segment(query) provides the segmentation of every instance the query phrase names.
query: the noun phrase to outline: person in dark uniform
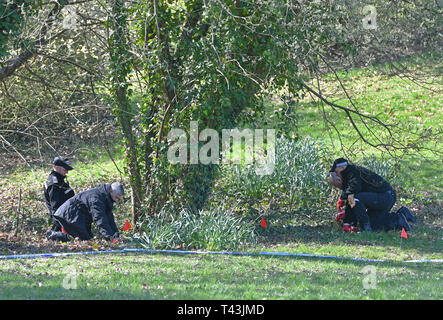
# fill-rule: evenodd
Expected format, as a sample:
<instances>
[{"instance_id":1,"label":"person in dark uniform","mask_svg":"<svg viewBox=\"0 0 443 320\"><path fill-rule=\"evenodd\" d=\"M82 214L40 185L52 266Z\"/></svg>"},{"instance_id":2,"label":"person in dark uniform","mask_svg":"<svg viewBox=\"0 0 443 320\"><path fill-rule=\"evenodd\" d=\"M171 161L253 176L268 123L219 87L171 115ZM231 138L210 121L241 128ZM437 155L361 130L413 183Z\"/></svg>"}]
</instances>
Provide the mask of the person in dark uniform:
<instances>
[{"instance_id":1,"label":"person in dark uniform","mask_svg":"<svg viewBox=\"0 0 443 320\"><path fill-rule=\"evenodd\" d=\"M358 224L363 231L390 230L403 228L407 231L412 230L408 222L415 222L415 219L407 208L403 207L394 213L389 213L396 201L396 193L388 181L366 168L350 164L345 158L340 158L335 160L330 170L330 182L335 186L341 189L342 193L337 206L346 204L345 214L344 217L346 222L353 224Z\"/></svg>"},{"instance_id":2,"label":"person in dark uniform","mask_svg":"<svg viewBox=\"0 0 443 320\"><path fill-rule=\"evenodd\" d=\"M61 233L55 232L48 236L48 240L53 240L68 241L73 237L82 240L89 240L93 238L91 227L93 222L97 225L100 235L104 238L113 242L119 242L119 232L114 219L112 211L115 203L123 198L124 192L123 187L118 181L111 184L102 184L95 188L84 191L67 200L65 203L60 206L54 214L54 219L61 229Z\"/></svg>"},{"instance_id":3,"label":"person in dark uniform","mask_svg":"<svg viewBox=\"0 0 443 320\"><path fill-rule=\"evenodd\" d=\"M53 161L53 169L49 175L47 180L44 185L44 196L47 207L48 208L51 221L53 221L53 216L56 211L62 204L75 195L74 191L69 185L68 181L66 180L66 176L69 171L74 169L70 165L69 159L64 159L59 157L55 157ZM54 224L51 230L60 231L58 224Z\"/></svg>"}]
</instances>

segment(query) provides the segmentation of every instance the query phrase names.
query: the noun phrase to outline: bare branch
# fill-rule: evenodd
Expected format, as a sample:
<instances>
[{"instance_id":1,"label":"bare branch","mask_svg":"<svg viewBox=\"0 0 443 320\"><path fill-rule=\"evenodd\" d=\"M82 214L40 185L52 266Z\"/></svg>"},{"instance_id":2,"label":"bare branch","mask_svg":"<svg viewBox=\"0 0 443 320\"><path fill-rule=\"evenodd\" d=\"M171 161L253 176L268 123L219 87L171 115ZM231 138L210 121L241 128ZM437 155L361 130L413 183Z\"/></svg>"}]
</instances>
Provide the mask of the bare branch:
<instances>
[{"instance_id":1,"label":"bare branch","mask_svg":"<svg viewBox=\"0 0 443 320\"><path fill-rule=\"evenodd\" d=\"M37 49L47 44L50 40L45 38L49 28L51 27L56 17L64 7L64 3L55 2L53 9L48 14L47 18L42 27L39 34L39 38L33 42L31 46L26 48L19 56L11 59L5 62L5 67L0 69L0 81L1 81L10 76L19 68L27 62L31 58L37 53Z\"/></svg>"}]
</instances>

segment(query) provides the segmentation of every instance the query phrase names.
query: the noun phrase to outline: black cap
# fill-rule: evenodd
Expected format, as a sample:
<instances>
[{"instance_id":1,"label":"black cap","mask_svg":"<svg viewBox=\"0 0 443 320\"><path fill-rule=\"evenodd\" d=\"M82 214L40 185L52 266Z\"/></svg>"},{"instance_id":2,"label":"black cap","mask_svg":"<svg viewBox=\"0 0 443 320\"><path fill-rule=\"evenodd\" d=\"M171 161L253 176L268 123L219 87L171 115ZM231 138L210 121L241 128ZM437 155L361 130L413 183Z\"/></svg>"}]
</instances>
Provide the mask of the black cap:
<instances>
[{"instance_id":1,"label":"black cap","mask_svg":"<svg viewBox=\"0 0 443 320\"><path fill-rule=\"evenodd\" d=\"M56 165L65 168L67 170L73 170L73 166L72 168L70 165L69 159L65 158L65 159L59 157L55 157L53 163L53 165Z\"/></svg>"},{"instance_id":2,"label":"black cap","mask_svg":"<svg viewBox=\"0 0 443 320\"><path fill-rule=\"evenodd\" d=\"M335 160L330 170L330 172L334 172L336 167L338 166L342 166L347 165L349 164L348 160L347 160L343 158L339 158Z\"/></svg>"}]
</instances>

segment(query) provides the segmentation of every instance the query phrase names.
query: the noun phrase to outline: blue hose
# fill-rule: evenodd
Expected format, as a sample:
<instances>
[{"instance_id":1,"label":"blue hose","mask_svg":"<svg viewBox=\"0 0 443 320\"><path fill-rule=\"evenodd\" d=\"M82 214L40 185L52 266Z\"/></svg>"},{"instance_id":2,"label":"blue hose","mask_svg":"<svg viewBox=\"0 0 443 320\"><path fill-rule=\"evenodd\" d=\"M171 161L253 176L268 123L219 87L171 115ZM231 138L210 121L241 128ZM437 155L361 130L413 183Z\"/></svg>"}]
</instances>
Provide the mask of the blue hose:
<instances>
[{"instance_id":1,"label":"blue hose","mask_svg":"<svg viewBox=\"0 0 443 320\"><path fill-rule=\"evenodd\" d=\"M149 253L184 254L199 254L222 255L256 256L287 256L306 257L330 259L348 260L352 261L369 262L387 262L386 260L372 259L365 259L345 257L301 253L285 252L272 252L262 251L257 253L249 252L237 252L215 251L197 251L175 250L142 249L130 248L126 248L118 250L90 251L82 252L49 253L41 254L8 255L0 256L0 260L13 259L36 258L61 257L76 255L87 255L111 253L138 253L142 252ZM412 260L402 261L400 262L415 263L442 263L443 259L425 259L423 260Z\"/></svg>"}]
</instances>

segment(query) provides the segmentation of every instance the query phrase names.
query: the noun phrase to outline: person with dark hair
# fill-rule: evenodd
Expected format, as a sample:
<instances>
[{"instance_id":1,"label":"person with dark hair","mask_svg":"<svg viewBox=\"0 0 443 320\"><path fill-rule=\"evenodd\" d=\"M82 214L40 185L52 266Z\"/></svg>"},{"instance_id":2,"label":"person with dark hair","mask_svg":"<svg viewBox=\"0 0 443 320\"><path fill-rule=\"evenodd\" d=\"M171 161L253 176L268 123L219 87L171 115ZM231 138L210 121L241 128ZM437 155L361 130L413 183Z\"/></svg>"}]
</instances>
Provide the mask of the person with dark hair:
<instances>
[{"instance_id":1,"label":"person with dark hair","mask_svg":"<svg viewBox=\"0 0 443 320\"><path fill-rule=\"evenodd\" d=\"M347 223L357 226L356 223L364 231L388 230L405 228L405 231L410 231L412 226L407 222L415 222L415 219L408 209L403 207L394 213L389 213L396 201L396 193L390 183L377 174L363 167L350 164L349 161L343 158L338 158L334 162L330 170L330 183L336 187L342 190L341 196L337 205L342 207L346 205L345 213L343 217Z\"/></svg>"},{"instance_id":2,"label":"person with dark hair","mask_svg":"<svg viewBox=\"0 0 443 320\"><path fill-rule=\"evenodd\" d=\"M69 171L74 169L70 164L69 159L59 158L61 157L55 157L53 161L53 168L46 181L44 185L44 197L49 213L50 218L53 223L51 230L60 231L59 227L53 220L53 216L57 209L67 200L76 194L70 186L68 181L66 180L66 176Z\"/></svg>"},{"instance_id":3,"label":"person with dark hair","mask_svg":"<svg viewBox=\"0 0 443 320\"><path fill-rule=\"evenodd\" d=\"M119 242L119 234L112 211L115 203L123 198L124 192L123 186L118 181L111 184L102 184L95 188L84 191L71 198L58 208L54 215L54 219L61 229L61 232L47 232L47 240L57 240L65 242L70 240L71 237L83 240L89 240L93 238L91 227L93 222L97 225L100 235L106 239L115 242Z\"/></svg>"}]
</instances>

